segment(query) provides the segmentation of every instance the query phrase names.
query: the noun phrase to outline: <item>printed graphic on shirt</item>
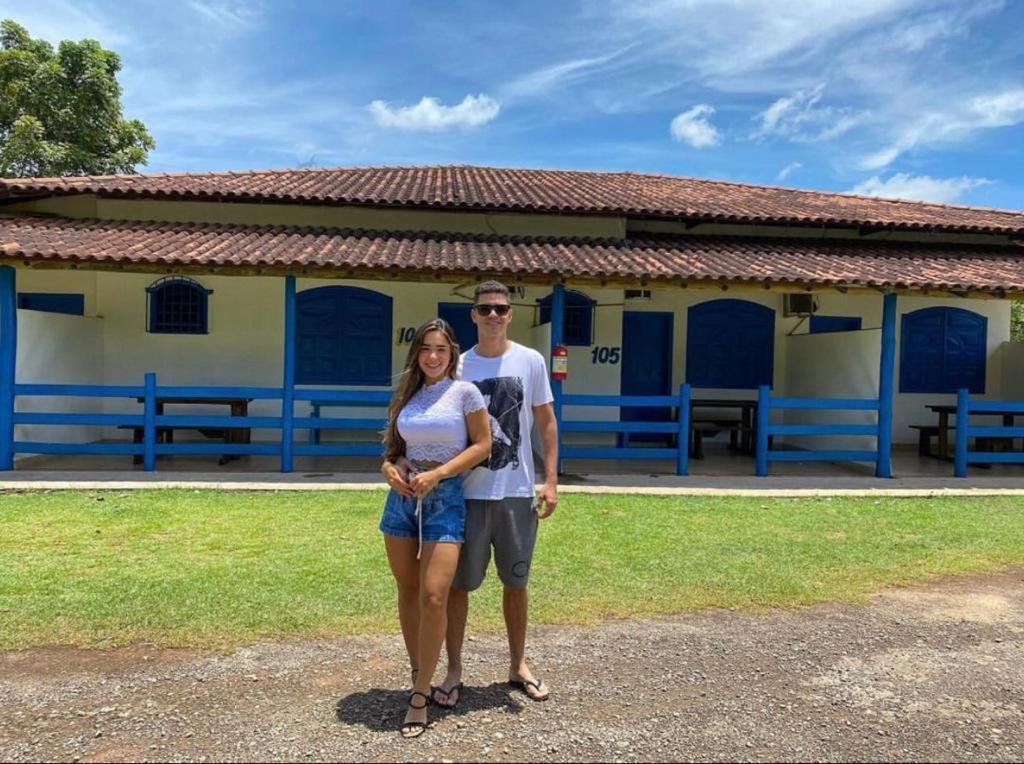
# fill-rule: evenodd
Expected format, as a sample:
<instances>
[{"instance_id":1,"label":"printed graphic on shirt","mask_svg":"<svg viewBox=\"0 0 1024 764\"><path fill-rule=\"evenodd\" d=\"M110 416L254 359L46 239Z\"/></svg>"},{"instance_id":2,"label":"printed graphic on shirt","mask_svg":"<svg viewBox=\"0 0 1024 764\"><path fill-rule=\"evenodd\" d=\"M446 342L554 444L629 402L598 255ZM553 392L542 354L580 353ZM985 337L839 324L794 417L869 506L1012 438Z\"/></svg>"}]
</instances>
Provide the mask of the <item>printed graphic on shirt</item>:
<instances>
[{"instance_id":1,"label":"printed graphic on shirt","mask_svg":"<svg viewBox=\"0 0 1024 764\"><path fill-rule=\"evenodd\" d=\"M519 451L521 439L520 426L520 414L524 401L524 387L522 377L497 377L473 382L484 396L487 407L492 435L492 448L490 456L484 466L493 471L500 470L508 466L517 469L520 463Z\"/></svg>"}]
</instances>

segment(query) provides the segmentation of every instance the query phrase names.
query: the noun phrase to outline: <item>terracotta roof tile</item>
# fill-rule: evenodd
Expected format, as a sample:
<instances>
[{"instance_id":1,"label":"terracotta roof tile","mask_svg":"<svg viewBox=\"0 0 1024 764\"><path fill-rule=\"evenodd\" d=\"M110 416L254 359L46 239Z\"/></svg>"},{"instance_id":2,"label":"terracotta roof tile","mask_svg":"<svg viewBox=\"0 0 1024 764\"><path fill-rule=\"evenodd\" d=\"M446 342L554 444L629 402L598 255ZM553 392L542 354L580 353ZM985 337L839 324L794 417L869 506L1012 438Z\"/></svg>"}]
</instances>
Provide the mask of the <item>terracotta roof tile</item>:
<instances>
[{"instance_id":1,"label":"terracotta roof tile","mask_svg":"<svg viewBox=\"0 0 1024 764\"><path fill-rule=\"evenodd\" d=\"M590 214L641 215L724 222L849 226L870 226L958 231L1024 233L1024 212L974 208L677 177L618 172L513 169L469 166L308 169L219 173L130 175L0 180L0 198L45 193L89 192L113 196L348 204Z\"/></svg>"},{"instance_id":2,"label":"terracotta roof tile","mask_svg":"<svg viewBox=\"0 0 1024 764\"><path fill-rule=\"evenodd\" d=\"M1024 247L947 245L751 237L657 236L619 240L489 237L346 230L87 220L0 216L0 255L31 261L58 260L177 267L194 266L229 269L242 266L358 270L394 270L412 273L461 274L478 273L587 279L760 282L981 291L1024 291Z\"/></svg>"}]
</instances>

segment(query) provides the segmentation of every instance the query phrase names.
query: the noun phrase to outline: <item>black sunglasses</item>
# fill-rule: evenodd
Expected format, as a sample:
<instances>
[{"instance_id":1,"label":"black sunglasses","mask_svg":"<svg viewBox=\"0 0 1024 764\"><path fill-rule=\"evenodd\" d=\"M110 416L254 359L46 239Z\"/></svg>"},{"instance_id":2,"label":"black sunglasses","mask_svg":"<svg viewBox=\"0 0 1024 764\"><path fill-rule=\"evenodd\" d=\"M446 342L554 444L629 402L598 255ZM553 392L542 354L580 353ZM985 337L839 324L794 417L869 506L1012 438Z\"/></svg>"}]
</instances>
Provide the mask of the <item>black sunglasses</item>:
<instances>
[{"instance_id":1,"label":"black sunglasses","mask_svg":"<svg viewBox=\"0 0 1024 764\"><path fill-rule=\"evenodd\" d=\"M484 317L489 316L492 312L500 316L505 316L510 310L512 306L505 304L475 304L473 307L479 316Z\"/></svg>"}]
</instances>

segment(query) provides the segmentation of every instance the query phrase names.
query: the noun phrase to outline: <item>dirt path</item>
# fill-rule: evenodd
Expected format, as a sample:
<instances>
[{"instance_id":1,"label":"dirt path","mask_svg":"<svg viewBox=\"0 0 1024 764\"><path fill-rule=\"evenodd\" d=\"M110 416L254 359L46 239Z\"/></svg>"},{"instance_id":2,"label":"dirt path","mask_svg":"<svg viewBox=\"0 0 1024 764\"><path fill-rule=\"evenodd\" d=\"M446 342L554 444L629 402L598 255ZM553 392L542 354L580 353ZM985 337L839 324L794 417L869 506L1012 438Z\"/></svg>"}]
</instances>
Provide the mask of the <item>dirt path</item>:
<instances>
[{"instance_id":1,"label":"dirt path","mask_svg":"<svg viewBox=\"0 0 1024 764\"><path fill-rule=\"evenodd\" d=\"M835 760L1024 760L1024 569L999 574L946 580L918 588L890 590L874 596L866 606L833 605L764 614L713 612L645 622L612 622L594 628L544 627L533 631L531 653L555 692L551 702L536 705L509 693L500 682L507 655L501 634L478 635L468 645L468 691L457 712L433 716L439 720L420 740L401 741L397 734L405 673L398 637L365 637L255 645L228 655L134 647L107 652L67 649L34 650L0 655L0 760L302 760Z\"/></svg>"}]
</instances>

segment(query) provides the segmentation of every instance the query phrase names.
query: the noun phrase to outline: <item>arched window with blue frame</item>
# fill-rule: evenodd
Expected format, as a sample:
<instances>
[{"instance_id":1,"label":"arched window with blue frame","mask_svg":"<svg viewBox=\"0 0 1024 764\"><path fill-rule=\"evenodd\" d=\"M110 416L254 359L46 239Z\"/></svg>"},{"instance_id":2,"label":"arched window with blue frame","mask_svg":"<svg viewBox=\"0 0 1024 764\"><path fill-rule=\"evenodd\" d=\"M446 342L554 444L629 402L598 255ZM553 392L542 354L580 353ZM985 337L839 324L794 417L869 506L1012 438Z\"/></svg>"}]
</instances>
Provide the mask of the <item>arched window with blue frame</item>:
<instances>
[{"instance_id":1,"label":"arched window with blue frame","mask_svg":"<svg viewBox=\"0 0 1024 764\"><path fill-rule=\"evenodd\" d=\"M987 318L971 311L950 307L930 307L903 315L901 329L900 376L900 393L954 393L961 388L966 388L972 393L985 393L986 376Z\"/></svg>"},{"instance_id":2,"label":"arched window with blue frame","mask_svg":"<svg viewBox=\"0 0 1024 764\"><path fill-rule=\"evenodd\" d=\"M147 331L151 333L186 334L207 334L209 313L208 306L208 297L212 292L193 279L182 276L170 276L159 279L147 288Z\"/></svg>"},{"instance_id":3,"label":"arched window with blue frame","mask_svg":"<svg viewBox=\"0 0 1024 764\"><path fill-rule=\"evenodd\" d=\"M392 367L392 297L374 291L350 286L328 286L301 291L297 294L296 337L296 383L303 384L390 386Z\"/></svg>"},{"instance_id":4,"label":"arched window with blue frame","mask_svg":"<svg viewBox=\"0 0 1024 764\"><path fill-rule=\"evenodd\" d=\"M686 381L694 387L732 389L754 389L761 385L772 385L775 335L775 311L763 305L741 299L717 299L694 305L687 311Z\"/></svg>"},{"instance_id":5,"label":"arched window with blue frame","mask_svg":"<svg viewBox=\"0 0 1024 764\"><path fill-rule=\"evenodd\" d=\"M568 346L589 346L593 344L593 327L596 302L583 293L575 290L565 290L565 303L563 337L563 342ZM538 300L539 310L539 324L543 325L551 321L552 294Z\"/></svg>"}]
</instances>

